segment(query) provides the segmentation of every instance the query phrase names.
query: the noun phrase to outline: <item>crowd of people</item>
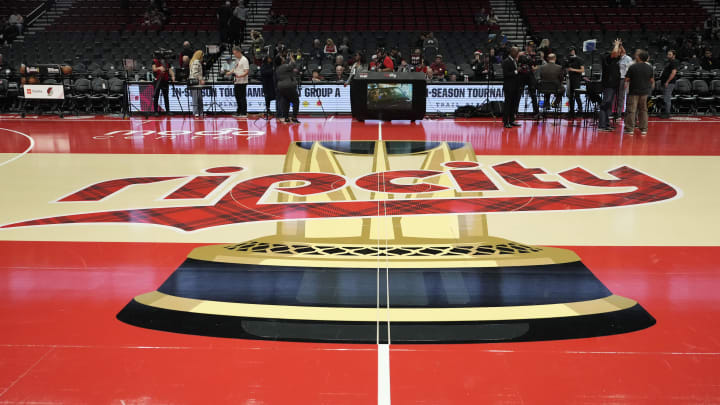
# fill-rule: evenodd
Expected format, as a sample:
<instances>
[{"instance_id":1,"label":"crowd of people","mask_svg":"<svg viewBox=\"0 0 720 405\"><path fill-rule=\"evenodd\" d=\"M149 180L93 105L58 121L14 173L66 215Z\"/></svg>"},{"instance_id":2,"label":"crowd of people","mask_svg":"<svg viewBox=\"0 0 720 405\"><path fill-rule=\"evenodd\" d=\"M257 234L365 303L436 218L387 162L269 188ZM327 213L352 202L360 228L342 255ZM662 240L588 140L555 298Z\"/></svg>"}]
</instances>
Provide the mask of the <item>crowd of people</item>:
<instances>
[{"instance_id":1,"label":"crowd of people","mask_svg":"<svg viewBox=\"0 0 720 405\"><path fill-rule=\"evenodd\" d=\"M509 53L502 61L505 101L503 120L505 128L512 128L519 125L515 120L522 94L527 86L531 98L534 112L538 114L537 92L544 94L545 98L544 105L558 107L565 93L569 100L569 112L567 117L570 121L575 118L575 104L581 112L582 106L578 91L583 79L584 65L573 46L568 51L568 56L562 64L557 63L558 57L549 46L549 42L544 43L547 54L542 60L534 50L531 42L522 53L517 47L511 47ZM642 136L647 135L648 126L648 99L655 88L655 70L649 62L648 50L637 48L631 57L627 52L621 39L616 39L611 50L601 56L602 70L600 83L601 99L599 106L598 131L609 132L616 130L611 120L613 111L617 115L625 115L624 134L632 135L639 129ZM667 51L667 59L659 76L660 83L663 93L663 117L668 118L672 107L672 96L680 67L676 51L671 49ZM536 70L540 85L536 80ZM554 95L554 101L549 100Z\"/></svg>"},{"instance_id":2,"label":"crowd of people","mask_svg":"<svg viewBox=\"0 0 720 405\"><path fill-rule=\"evenodd\" d=\"M373 51L355 50L349 38L345 35L338 44L331 37L324 40L315 38L309 53L304 53L299 49L294 52L297 63L303 67L304 78L316 81L331 81L340 82L346 80L353 70L362 71L423 72L430 81L456 81L483 80L491 77L492 63L500 63L502 53L496 54L496 45L501 39L489 41L486 54L483 50L478 50L470 62L473 71L455 73L455 69L449 69L441 52L440 43L431 31L421 34L408 55L404 54L398 47L385 48L381 47ZM267 45L260 32L251 31L251 57L259 66L265 56L278 54L287 51L286 45L281 41L274 45ZM314 67L308 70L309 65Z\"/></svg>"}]
</instances>

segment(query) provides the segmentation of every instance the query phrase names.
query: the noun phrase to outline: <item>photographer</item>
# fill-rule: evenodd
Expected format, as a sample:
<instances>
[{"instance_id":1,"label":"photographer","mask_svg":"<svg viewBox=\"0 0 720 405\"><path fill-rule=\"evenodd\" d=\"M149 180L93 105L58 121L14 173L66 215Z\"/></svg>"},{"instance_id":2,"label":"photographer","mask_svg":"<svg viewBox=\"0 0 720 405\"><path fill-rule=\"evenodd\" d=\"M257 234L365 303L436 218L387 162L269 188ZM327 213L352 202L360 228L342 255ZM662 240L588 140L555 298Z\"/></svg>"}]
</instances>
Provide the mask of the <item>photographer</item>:
<instances>
[{"instance_id":1,"label":"photographer","mask_svg":"<svg viewBox=\"0 0 720 405\"><path fill-rule=\"evenodd\" d=\"M160 111L159 108L159 101L160 93L162 92L165 105L165 112L169 111L169 80L175 81L175 73L168 61L172 56L172 52L170 51L160 50L155 52L155 58L153 59L152 70L155 77L153 102L154 112L158 115Z\"/></svg>"},{"instance_id":2,"label":"photographer","mask_svg":"<svg viewBox=\"0 0 720 405\"><path fill-rule=\"evenodd\" d=\"M520 84L520 92L522 93L527 86L528 90L528 93L531 99L534 117L539 117L539 107L537 97L537 81L535 75L535 71L538 70L536 56L534 49L534 44L531 42L526 45L526 51L519 54L518 61L518 68Z\"/></svg>"},{"instance_id":3,"label":"photographer","mask_svg":"<svg viewBox=\"0 0 720 405\"><path fill-rule=\"evenodd\" d=\"M190 84L191 86L204 85L202 64L203 56L203 52L199 50L194 53L194 54L190 62L189 74ZM193 88L191 90L192 106L195 117L198 117L203 114L202 88Z\"/></svg>"},{"instance_id":4,"label":"photographer","mask_svg":"<svg viewBox=\"0 0 720 405\"><path fill-rule=\"evenodd\" d=\"M285 117L285 123L300 123L297 119L299 108L299 97L296 78L297 74L294 62L290 59L286 59L281 54L279 57L279 65L276 70L278 92L284 100L282 107L282 110L279 115ZM288 121L289 103L293 103L293 111L292 118Z\"/></svg>"},{"instance_id":5,"label":"photographer","mask_svg":"<svg viewBox=\"0 0 720 405\"><path fill-rule=\"evenodd\" d=\"M264 97L265 99L265 115L268 120L271 114L270 109L271 101L276 99L275 82L276 84L275 70L273 64L273 58L268 55L264 59L260 69L260 73Z\"/></svg>"}]
</instances>

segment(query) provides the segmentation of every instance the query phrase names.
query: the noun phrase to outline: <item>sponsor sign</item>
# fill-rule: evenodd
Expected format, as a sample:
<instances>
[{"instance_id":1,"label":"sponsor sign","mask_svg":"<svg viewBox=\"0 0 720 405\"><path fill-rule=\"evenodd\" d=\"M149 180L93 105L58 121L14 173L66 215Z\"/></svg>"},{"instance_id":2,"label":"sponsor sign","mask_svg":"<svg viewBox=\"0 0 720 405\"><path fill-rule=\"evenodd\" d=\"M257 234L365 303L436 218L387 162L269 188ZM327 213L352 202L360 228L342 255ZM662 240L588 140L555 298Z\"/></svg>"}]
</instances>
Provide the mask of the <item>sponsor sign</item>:
<instances>
[{"instance_id":1,"label":"sponsor sign","mask_svg":"<svg viewBox=\"0 0 720 405\"><path fill-rule=\"evenodd\" d=\"M452 113L459 107L469 105L480 105L488 101L504 101L504 94L502 84L477 84L431 84L427 86L426 113ZM303 84L300 93L300 113L307 113L331 113L351 113L350 88L339 84L325 84L321 85ZM217 111L233 112L237 109L234 93L234 86L230 84L219 84L203 90L204 109L206 112ZM153 85L149 84L130 84L129 90L132 112L152 112L153 98ZM191 111L191 99L189 91L185 85L170 86L170 112L184 112ZM261 85L247 85L248 112L264 112L265 106L264 94ZM520 99L519 112L532 112L532 101L525 91ZM568 100L564 96L562 106L562 112L568 112ZM543 97L539 96L538 101L541 109L544 102ZM276 112L276 105L274 100L271 104L271 111ZM584 93L581 97L584 106L587 102ZM164 108L162 99L159 105Z\"/></svg>"},{"instance_id":2,"label":"sponsor sign","mask_svg":"<svg viewBox=\"0 0 720 405\"><path fill-rule=\"evenodd\" d=\"M300 95L300 111L304 113L322 113L324 108L325 112L350 113L350 88L339 85L315 85L309 84L301 86ZM237 107L233 84L219 84L212 87L203 89L204 112L235 112ZM154 89L151 84L130 84L129 91L131 108L132 112L147 112L152 111ZM170 85L170 112L184 112L191 111L192 100L187 85ZM247 85L247 92L248 112L265 112L265 102L263 90L261 85ZM276 112L276 101L271 101L271 111ZM164 102L160 99L160 107L164 110Z\"/></svg>"},{"instance_id":3,"label":"sponsor sign","mask_svg":"<svg viewBox=\"0 0 720 405\"><path fill-rule=\"evenodd\" d=\"M64 90L63 85L33 85L25 84L23 90L23 92L26 99L35 99L58 100L64 100Z\"/></svg>"}]
</instances>

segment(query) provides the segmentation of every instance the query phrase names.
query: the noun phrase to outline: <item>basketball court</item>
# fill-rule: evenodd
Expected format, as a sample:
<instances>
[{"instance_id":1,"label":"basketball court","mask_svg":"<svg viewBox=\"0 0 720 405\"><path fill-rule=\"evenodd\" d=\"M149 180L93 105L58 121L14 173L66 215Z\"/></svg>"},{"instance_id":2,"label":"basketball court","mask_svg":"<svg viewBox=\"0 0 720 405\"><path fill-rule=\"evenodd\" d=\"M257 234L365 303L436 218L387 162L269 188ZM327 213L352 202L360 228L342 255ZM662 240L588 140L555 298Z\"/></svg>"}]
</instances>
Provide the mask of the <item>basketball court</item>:
<instances>
[{"instance_id":1,"label":"basketball court","mask_svg":"<svg viewBox=\"0 0 720 405\"><path fill-rule=\"evenodd\" d=\"M508 131L496 120L355 121L348 117L302 118L298 126L259 119L166 117L121 119L104 116L66 118L2 115L0 127L0 403L209 404L301 404L674 403L720 403L720 315L718 182L720 167L720 118L680 117L650 120L648 136L602 133L580 121L522 122L522 127Z\"/></svg>"}]
</instances>

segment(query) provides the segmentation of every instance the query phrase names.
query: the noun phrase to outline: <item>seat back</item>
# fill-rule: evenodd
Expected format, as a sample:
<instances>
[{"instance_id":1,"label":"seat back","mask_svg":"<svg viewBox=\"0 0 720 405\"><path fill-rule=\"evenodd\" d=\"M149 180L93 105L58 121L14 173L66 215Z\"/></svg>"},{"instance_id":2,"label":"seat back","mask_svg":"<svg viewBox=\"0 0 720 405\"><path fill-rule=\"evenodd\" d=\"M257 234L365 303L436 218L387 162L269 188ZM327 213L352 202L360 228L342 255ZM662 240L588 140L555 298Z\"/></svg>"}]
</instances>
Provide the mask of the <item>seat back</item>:
<instances>
[{"instance_id":1,"label":"seat back","mask_svg":"<svg viewBox=\"0 0 720 405\"><path fill-rule=\"evenodd\" d=\"M97 78L92 81L92 90L94 94L104 94L108 92L109 87L108 83L105 79L101 78Z\"/></svg>"},{"instance_id":2,"label":"seat back","mask_svg":"<svg viewBox=\"0 0 720 405\"><path fill-rule=\"evenodd\" d=\"M708 84L703 80L695 80L692 84L693 89L693 93L699 96L705 96L709 95L710 91Z\"/></svg>"},{"instance_id":3,"label":"seat back","mask_svg":"<svg viewBox=\"0 0 720 405\"><path fill-rule=\"evenodd\" d=\"M86 94L90 92L91 88L91 83L88 79L82 78L81 78L75 81L74 93L78 94Z\"/></svg>"},{"instance_id":4,"label":"seat back","mask_svg":"<svg viewBox=\"0 0 720 405\"><path fill-rule=\"evenodd\" d=\"M124 82L120 79L116 78L112 78L109 82L109 90L111 94L123 94L125 89L124 86Z\"/></svg>"},{"instance_id":5,"label":"seat back","mask_svg":"<svg viewBox=\"0 0 720 405\"><path fill-rule=\"evenodd\" d=\"M711 83L712 90L712 94L716 96L720 96L720 80L713 80Z\"/></svg>"},{"instance_id":6,"label":"seat back","mask_svg":"<svg viewBox=\"0 0 720 405\"><path fill-rule=\"evenodd\" d=\"M674 90L678 95L690 95L692 88L690 81L684 78L682 78L677 80Z\"/></svg>"}]
</instances>

